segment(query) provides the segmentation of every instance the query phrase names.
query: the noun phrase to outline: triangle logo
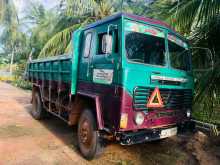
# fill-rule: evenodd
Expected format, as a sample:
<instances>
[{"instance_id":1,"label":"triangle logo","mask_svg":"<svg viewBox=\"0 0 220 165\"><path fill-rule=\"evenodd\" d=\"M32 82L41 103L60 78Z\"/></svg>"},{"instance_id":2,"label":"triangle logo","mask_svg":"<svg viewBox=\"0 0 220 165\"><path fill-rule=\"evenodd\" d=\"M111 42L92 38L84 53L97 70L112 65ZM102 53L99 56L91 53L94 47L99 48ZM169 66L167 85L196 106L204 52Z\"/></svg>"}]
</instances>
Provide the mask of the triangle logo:
<instances>
[{"instance_id":1,"label":"triangle logo","mask_svg":"<svg viewBox=\"0 0 220 165\"><path fill-rule=\"evenodd\" d=\"M164 106L161 95L160 94L159 88L157 87L156 87L150 97L148 101L146 106L148 107L146 108L159 108L164 107Z\"/></svg>"}]
</instances>

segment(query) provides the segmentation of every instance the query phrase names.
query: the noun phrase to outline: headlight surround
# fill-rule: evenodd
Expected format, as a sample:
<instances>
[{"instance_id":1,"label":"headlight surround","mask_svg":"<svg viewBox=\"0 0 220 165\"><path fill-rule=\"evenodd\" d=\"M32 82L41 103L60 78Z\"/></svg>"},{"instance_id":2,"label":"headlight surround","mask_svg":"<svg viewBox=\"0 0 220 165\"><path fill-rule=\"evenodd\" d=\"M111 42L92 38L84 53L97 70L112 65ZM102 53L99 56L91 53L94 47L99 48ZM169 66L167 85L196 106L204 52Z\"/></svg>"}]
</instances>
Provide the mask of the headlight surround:
<instances>
[{"instance_id":1,"label":"headlight surround","mask_svg":"<svg viewBox=\"0 0 220 165\"><path fill-rule=\"evenodd\" d=\"M139 125L143 124L145 117L144 113L142 112L136 112L134 118L135 123L138 125Z\"/></svg>"},{"instance_id":2,"label":"headlight surround","mask_svg":"<svg viewBox=\"0 0 220 165\"><path fill-rule=\"evenodd\" d=\"M187 109L186 114L187 118L190 118L191 116L191 110L189 109Z\"/></svg>"}]
</instances>

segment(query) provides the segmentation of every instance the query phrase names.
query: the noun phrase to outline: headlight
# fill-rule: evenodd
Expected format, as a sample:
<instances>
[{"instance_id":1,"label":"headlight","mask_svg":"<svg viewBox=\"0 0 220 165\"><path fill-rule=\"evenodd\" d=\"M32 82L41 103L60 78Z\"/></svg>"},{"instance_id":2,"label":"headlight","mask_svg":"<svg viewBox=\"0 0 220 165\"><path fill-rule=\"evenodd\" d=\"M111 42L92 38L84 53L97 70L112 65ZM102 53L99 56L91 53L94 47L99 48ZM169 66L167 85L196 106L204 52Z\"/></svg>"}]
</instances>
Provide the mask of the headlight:
<instances>
[{"instance_id":1,"label":"headlight","mask_svg":"<svg viewBox=\"0 0 220 165\"><path fill-rule=\"evenodd\" d=\"M186 115L189 119L191 116L191 110L189 109L187 109L186 114Z\"/></svg>"},{"instance_id":2,"label":"headlight","mask_svg":"<svg viewBox=\"0 0 220 165\"><path fill-rule=\"evenodd\" d=\"M136 124L139 125L143 124L145 116L142 112L137 112L135 115L134 119Z\"/></svg>"}]
</instances>

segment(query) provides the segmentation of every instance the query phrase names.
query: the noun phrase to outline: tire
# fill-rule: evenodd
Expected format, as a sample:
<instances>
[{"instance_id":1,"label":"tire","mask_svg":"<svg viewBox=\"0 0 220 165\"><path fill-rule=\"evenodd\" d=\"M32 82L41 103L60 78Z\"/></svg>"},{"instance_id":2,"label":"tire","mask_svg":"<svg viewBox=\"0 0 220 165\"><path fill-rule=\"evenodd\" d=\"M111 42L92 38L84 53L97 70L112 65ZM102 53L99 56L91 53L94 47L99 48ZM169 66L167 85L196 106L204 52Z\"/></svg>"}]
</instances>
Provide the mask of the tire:
<instances>
[{"instance_id":1,"label":"tire","mask_svg":"<svg viewBox=\"0 0 220 165\"><path fill-rule=\"evenodd\" d=\"M93 114L91 110L85 109L82 113L79 120L77 134L78 141L80 152L82 153L83 157L89 160L93 159L93 158L98 156L102 153L103 149L104 149L103 144L98 134L96 123L96 121Z\"/></svg>"},{"instance_id":2,"label":"tire","mask_svg":"<svg viewBox=\"0 0 220 165\"><path fill-rule=\"evenodd\" d=\"M46 111L43 107L42 101L41 100L40 93L37 91L33 93L33 101L32 105L33 105L32 109L31 114L33 117L34 118L37 120L40 120L46 117L47 112Z\"/></svg>"}]
</instances>

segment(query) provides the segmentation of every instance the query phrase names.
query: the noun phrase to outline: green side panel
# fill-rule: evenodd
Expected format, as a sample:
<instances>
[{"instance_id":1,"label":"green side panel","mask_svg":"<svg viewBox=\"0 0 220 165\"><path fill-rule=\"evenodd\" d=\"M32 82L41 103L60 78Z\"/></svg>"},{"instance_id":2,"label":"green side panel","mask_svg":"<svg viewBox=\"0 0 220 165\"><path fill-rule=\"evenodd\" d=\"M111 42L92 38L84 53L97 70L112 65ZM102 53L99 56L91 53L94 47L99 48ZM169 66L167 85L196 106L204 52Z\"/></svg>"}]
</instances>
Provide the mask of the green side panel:
<instances>
[{"instance_id":1,"label":"green side panel","mask_svg":"<svg viewBox=\"0 0 220 165\"><path fill-rule=\"evenodd\" d=\"M70 83L71 81L71 71L72 57L68 55L59 55L61 56L56 56L42 59L34 60L29 63L28 70L27 69L29 79L42 80L53 81L65 83Z\"/></svg>"},{"instance_id":2,"label":"green side panel","mask_svg":"<svg viewBox=\"0 0 220 165\"><path fill-rule=\"evenodd\" d=\"M72 69L71 84L71 94L76 94L77 83L78 67L79 55L80 39L82 31L83 30L77 29L79 30L74 31L72 41L73 45L73 49L72 64Z\"/></svg>"}]
</instances>

